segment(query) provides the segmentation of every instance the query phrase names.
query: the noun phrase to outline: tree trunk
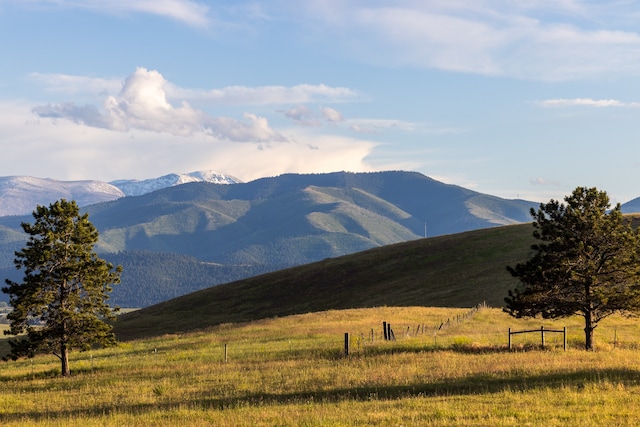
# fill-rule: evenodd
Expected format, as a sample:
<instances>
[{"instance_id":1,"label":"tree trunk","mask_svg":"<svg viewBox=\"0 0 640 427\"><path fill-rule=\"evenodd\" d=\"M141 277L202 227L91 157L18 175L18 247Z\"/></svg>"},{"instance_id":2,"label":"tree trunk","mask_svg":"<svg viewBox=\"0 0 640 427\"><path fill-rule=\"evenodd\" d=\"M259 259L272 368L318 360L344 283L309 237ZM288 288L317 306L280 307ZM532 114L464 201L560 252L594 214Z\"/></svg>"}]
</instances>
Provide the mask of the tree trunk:
<instances>
[{"instance_id":1,"label":"tree trunk","mask_svg":"<svg viewBox=\"0 0 640 427\"><path fill-rule=\"evenodd\" d=\"M62 344L60 349L61 371L61 376L66 377L70 376L70 372L68 354L68 350L66 344Z\"/></svg>"},{"instance_id":2,"label":"tree trunk","mask_svg":"<svg viewBox=\"0 0 640 427\"><path fill-rule=\"evenodd\" d=\"M585 334L585 350L593 350L593 335L595 327L592 321L592 313L589 311L585 313L585 326L584 330Z\"/></svg>"}]
</instances>

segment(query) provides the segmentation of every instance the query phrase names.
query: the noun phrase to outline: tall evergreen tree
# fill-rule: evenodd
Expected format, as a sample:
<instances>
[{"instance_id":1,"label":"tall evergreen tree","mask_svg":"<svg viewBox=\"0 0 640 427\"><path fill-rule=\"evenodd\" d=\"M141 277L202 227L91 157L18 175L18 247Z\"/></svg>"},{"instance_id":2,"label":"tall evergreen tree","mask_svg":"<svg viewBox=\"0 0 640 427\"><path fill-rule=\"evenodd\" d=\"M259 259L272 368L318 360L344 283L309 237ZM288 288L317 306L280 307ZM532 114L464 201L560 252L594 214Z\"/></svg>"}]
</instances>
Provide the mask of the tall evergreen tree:
<instances>
[{"instance_id":1,"label":"tall evergreen tree","mask_svg":"<svg viewBox=\"0 0 640 427\"><path fill-rule=\"evenodd\" d=\"M541 314L543 318L560 318L575 315L584 317L585 347L589 350L593 348L593 333L599 321L615 313L635 314L640 312L640 234L630 226L630 221L623 216L619 204L609 211L610 203L607 194L594 188L577 187L571 195L564 198L566 205L553 200L546 204L541 204L538 210L531 209L534 229L533 236L541 242L532 246L535 253L527 262L506 269L525 286L509 291L504 310L515 317L534 317Z\"/></svg>"},{"instance_id":2,"label":"tall evergreen tree","mask_svg":"<svg viewBox=\"0 0 640 427\"><path fill-rule=\"evenodd\" d=\"M113 265L98 257L92 248L98 239L98 231L88 219L88 214L80 215L77 204L63 199L45 207L39 205L33 213L35 224L21 223L22 228L29 236L26 246L15 254L14 264L16 268L25 270L22 283L6 280L7 286L1 290L10 295L10 304L14 309L7 317L10 322L10 329L4 334L15 335L26 333L26 337L10 340L11 352L8 358L15 359L41 352L54 354L61 360L61 374L67 377L70 373L68 354L71 349L87 350L93 345L111 346L116 342L111 327L105 320L113 318L115 309L111 309L107 302L112 285L119 283L121 270L120 266L114 269Z\"/></svg>"}]
</instances>

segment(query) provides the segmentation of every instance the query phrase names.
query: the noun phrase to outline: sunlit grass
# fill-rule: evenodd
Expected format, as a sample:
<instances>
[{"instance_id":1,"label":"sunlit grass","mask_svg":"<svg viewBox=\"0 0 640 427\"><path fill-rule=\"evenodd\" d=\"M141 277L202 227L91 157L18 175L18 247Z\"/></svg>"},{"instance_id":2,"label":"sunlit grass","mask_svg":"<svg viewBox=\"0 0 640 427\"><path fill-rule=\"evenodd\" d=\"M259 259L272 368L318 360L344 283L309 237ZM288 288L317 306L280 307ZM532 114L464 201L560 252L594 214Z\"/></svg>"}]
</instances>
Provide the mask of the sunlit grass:
<instances>
[{"instance_id":1,"label":"sunlit grass","mask_svg":"<svg viewBox=\"0 0 640 427\"><path fill-rule=\"evenodd\" d=\"M59 362L53 355L0 364L0 417L3 425L227 425L569 425L634 425L640 423L640 329L635 319L617 317L603 321L596 330L596 351L583 351L584 339L580 318L550 322L514 320L497 309L484 309L463 320L469 309L383 307L374 309L332 311L265 320L243 325L226 324L206 331L122 343L116 348L71 354L72 377L59 378ZM535 329L543 325L547 328L568 328L569 350L562 351L562 337L546 337L547 349L539 350L540 334L514 335L514 351L507 351L507 329ZM382 340L382 321L390 322L397 340L392 342ZM350 356L344 357L344 335L350 333Z\"/></svg>"}]
</instances>

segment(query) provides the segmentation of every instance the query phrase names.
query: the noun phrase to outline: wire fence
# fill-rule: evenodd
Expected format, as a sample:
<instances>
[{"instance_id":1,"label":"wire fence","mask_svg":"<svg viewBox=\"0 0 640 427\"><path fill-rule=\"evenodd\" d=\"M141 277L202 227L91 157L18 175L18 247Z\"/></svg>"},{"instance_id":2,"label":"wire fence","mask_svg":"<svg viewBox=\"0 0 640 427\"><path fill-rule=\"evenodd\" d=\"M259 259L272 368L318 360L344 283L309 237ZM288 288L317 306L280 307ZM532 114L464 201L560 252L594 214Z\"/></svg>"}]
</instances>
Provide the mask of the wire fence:
<instances>
[{"instance_id":1,"label":"wire fence","mask_svg":"<svg viewBox=\"0 0 640 427\"><path fill-rule=\"evenodd\" d=\"M473 307L466 312L452 316L435 323L399 324L394 324L389 321L383 321L380 329L371 328L368 334L362 333L353 334L346 332L344 338L344 354L348 355L354 351L361 351L364 347L383 342L392 342L413 337L424 336L432 336L436 345L438 335L470 319L481 310L489 307L485 302L483 302Z\"/></svg>"}]
</instances>

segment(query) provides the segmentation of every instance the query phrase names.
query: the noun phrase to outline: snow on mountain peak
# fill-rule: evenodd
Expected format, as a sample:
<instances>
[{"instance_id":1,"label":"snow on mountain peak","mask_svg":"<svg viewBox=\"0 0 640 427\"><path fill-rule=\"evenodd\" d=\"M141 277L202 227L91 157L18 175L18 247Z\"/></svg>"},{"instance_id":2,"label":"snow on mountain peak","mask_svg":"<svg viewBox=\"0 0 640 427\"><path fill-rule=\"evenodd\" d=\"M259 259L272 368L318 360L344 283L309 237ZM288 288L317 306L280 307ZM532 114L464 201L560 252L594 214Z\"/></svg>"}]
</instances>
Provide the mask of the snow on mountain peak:
<instances>
[{"instance_id":1,"label":"snow on mountain peak","mask_svg":"<svg viewBox=\"0 0 640 427\"><path fill-rule=\"evenodd\" d=\"M38 178L26 176L12 176L8 177L0 177L0 216L11 215L19 215L31 213L39 205L47 205L61 199L74 200L81 206L113 200L125 196L122 191L110 184L100 181L59 181L47 178Z\"/></svg>"},{"instance_id":2,"label":"snow on mountain peak","mask_svg":"<svg viewBox=\"0 0 640 427\"><path fill-rule=\"evenodd\" d=\"M124 180L112 181L110 184L120 189L126 196L136 196L146 194L156 190L172 186L193 182L206 182L218 184L232 184L243 182L232 176L209 170L206 171L198 171L185 174L177 174L173 173L157 178L142 180Z\"/></svg>"},{"instance_id":3,"label":"snow on mountain peak","mask_svg":"<svg viewBox=\"0 0 640 427\"><path fill-rule=\"evenodd\" d=\"M233 184L243 182L232 176L209 170L194 172L186 174L169 174L158 178L142 180L120 180L109 183L101 181L90 180L78 181L62 181L46 178L39 178L28 176L16 176L0 177L0 216L29 214L39 205L48 205L60 199L75 200L79 206L87 206L92 204L114 200L124 196L134 196L141 195L164 188L191 182L208 182L218 184Z\"/></svg>"}]
</instances>

